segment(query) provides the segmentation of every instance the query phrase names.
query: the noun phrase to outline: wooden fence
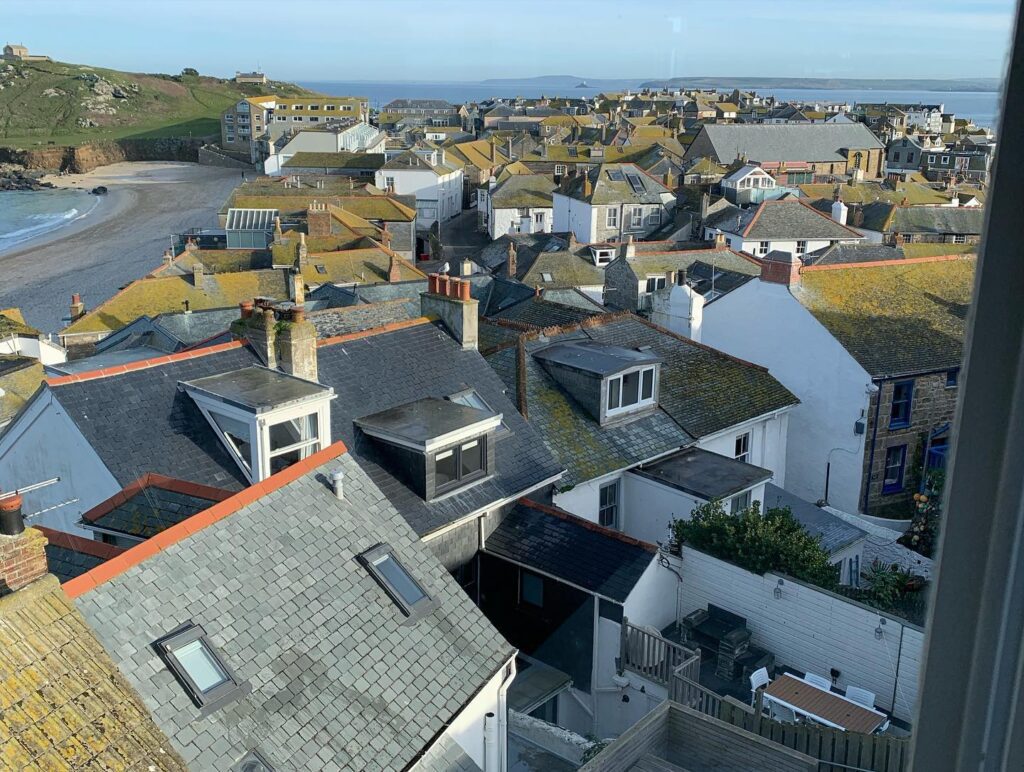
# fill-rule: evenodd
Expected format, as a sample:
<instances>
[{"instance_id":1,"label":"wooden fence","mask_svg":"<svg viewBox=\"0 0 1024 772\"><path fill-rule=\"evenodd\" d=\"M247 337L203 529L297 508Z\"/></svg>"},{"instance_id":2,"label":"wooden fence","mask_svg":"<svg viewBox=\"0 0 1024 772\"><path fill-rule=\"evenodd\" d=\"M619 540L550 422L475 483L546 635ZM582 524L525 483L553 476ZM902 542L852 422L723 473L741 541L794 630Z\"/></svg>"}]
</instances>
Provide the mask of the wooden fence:
<instances>
[{"instance_id":1,"label":"wooden fence","mask_svg":"<svg viewBox=\"0 0 1024 772\"><path fill-rule=\"evenodd\" d=\"M823 772L850 770L865 772L903 772L906 768L911 738L880 734L867 735L807 724L790 724L776 721L761 714L761 693L754 708L729 697L722 697L702 686L694 679L676 671L669 688L670 699L715 718L753 733L819 760L819 769Z\"/></svg>"},{"instance_id":2,"label":"wooden fence","mask_svg":"<svg viewBox=\"0 0 1024 772\"><path fill-rule=\"evenodd\" d=\"M664 687L669 688L675 674L697 681L699 676L700 654L686 647L662 637L657 631L632 625L624 618L621 625L620 658L619 671L628 670Z\"/></svg>"}]
</instances>

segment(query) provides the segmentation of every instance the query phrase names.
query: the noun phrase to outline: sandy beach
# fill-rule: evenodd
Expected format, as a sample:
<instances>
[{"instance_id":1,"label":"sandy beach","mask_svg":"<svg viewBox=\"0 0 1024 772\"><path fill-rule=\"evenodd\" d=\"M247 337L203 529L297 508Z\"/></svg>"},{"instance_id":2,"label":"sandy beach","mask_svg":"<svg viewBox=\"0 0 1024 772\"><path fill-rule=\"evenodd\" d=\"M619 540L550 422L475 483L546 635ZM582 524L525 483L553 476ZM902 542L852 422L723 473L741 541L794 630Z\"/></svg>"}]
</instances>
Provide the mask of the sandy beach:
<instances>
[{"instance_id":1,"label":"sandy beach","mask_svg":"<svg viewBox=\"0 0 1024 772\"><path fill-rule=\"evenodd\" d=\"M119 288L156 268L172 234L193 227L216 227L216 213L241 179L240 171L184 163L146 162L113 164L81 175L50 176L44 179L59 187L89 189L102 185L109 189L89 215L0 254L0 308L21 307L27 322L46 332L54 332L65 326L71 293L79 292L90 309L112 296Z\"/></svg>"}]
</instances>

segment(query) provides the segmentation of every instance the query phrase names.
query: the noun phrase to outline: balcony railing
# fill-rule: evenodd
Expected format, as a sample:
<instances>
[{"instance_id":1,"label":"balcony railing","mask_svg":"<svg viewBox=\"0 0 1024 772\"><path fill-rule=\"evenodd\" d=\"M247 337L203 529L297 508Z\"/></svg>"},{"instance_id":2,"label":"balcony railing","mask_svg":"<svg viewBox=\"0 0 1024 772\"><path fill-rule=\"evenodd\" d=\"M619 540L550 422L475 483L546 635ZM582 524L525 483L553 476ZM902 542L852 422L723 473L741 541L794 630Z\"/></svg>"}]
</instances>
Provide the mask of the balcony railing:
<instances>
[{"instance_id":1,"label":"balcony railing","mask_svg":"<svg viewBox=\"0 0 1024 772\"><path fill-rule=\"evenodd\" d=\"M656 630L631 625L625 617L621 626L620 659L620 671L628 670L668 689L675 673L679 672L696 682L699 673L700 661L700 654L682 645L664 638Z\"/></svg>"}]
</instances>

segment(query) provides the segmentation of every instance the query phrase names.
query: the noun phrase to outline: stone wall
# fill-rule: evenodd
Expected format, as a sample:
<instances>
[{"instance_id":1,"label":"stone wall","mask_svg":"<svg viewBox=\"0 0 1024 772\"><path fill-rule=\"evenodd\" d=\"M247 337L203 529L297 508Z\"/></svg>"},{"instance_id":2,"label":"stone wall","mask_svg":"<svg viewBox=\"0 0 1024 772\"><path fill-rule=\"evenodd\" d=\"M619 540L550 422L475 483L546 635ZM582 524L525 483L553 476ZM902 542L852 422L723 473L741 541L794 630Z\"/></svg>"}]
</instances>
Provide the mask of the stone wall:
<instances>
[{"instance_id":1,"label":"stone wall","mask_svg":"<svg viewBox=\"0 0 1024 772\"><path fill-rule=\"evenodd\" d=\"M881 382L879 393L872 397L868 413L867 438L864 466L864 484L867 489L866 514L907 517L911 511L911 498L918 488L923 460L919 454L924 452L923 443L928 433L953 421L959 388L946 388L946 372ZM903 490L895 493L882 493L886 452L887 448L907 444ZM914 383L909 426L888 429L894 384L911 379ZM877 433L875 428L876 406L878 419ZM873 459L871 453L872 437L874 441ZM881 406L876 404L881 398Z\"/></svg>"},{"instance_id":2,"label":"stone wall","mask_svg":"<svg viewBox=\"0 0 1024 772\"><path fill-rule=\"evenodd\" d=\"M0 147L0 163L15 163L31 170L62 171L74 173L84 173L101 166L127 161L167 161L198 162L198 149L204 144L201 139L181 138L158 138L154 139L122 139L89 143L72 147L42 147L35 149L23 149Z\"/></svg>"}]
</instances>

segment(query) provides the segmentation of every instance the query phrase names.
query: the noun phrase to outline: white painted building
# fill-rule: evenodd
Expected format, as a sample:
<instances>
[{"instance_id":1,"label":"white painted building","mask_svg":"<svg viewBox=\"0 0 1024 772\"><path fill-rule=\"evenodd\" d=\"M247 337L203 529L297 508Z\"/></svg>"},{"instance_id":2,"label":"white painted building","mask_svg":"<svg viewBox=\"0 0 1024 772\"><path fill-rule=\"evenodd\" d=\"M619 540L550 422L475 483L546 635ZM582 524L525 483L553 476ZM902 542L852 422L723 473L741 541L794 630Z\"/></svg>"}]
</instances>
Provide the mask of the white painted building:
<instances>
[{"instance_id":1,"label":"white painted building","mask_svg":"<svg viewBox=\"0 0 1024 772\"><path fill-rule=\"evenodd\" d=\"M493 240L510 233L552 233L553 216L552 192L557 186L545 175L510 175L499 184L491 179L486 190L482 190L479 199L486 208L485 220L489 234Z\"/></svg>"},{"instance_id":2,"label":"white painted building","mask_svg":"<svg viewBox=\"0 0 1024 772\"><path fill-rule=\"evenodd\" d=\"M289 138L285 137L270 145L271 154L264 160L264 174L275 176L282 173L282 166L298 152L331 153L349 152L372 153L383 153L386 142L386 134L365 122L354 122L347 124L329 125L313 130L300 130Z\"/></svg>"},{"instance_id":3,"label":"white painted building","mask_svg":"<svg viewBox=\"0 0 1024 772\"><path fill-rule=\"evenodd\" d=\"M402 195L416 196L417 230L427 230L435 223L449 220L461 213L463 170L445 164L445 153L442 148L425 153L406 151L390 159L375 174L375 186Z\"/></svg>"}]
</instances>

